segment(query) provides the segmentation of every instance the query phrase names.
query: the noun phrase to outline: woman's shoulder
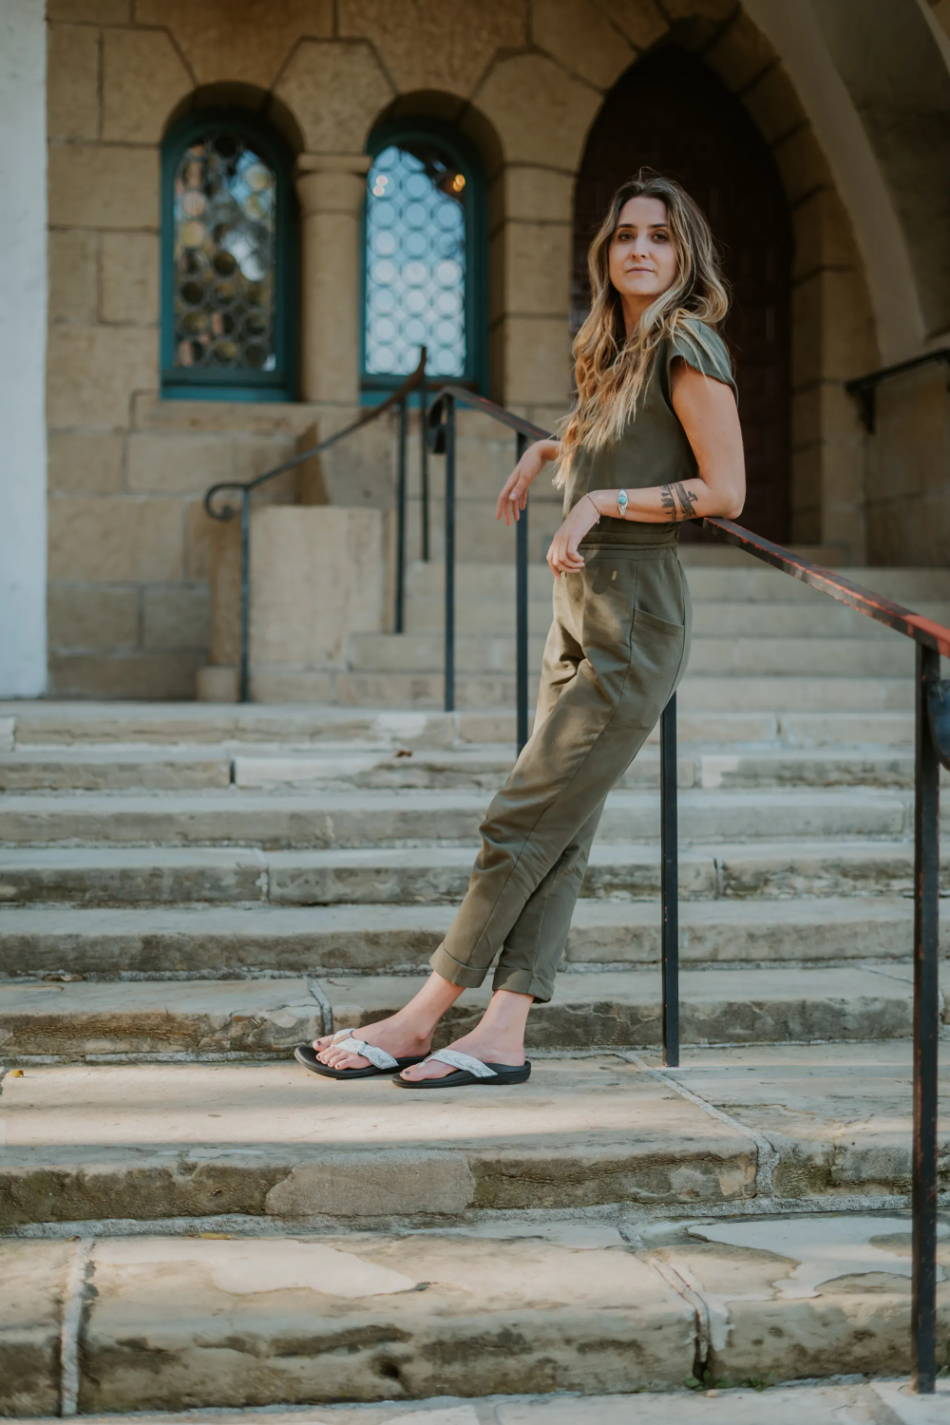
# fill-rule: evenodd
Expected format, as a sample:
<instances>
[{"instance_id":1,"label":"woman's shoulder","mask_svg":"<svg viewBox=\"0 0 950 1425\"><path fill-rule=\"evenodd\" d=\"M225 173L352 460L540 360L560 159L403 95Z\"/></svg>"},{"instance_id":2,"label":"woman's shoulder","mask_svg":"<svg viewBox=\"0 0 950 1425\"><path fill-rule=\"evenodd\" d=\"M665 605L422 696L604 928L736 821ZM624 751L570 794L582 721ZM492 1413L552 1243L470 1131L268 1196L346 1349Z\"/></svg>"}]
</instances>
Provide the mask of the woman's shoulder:
<instances>
[{"instance_id":1,"label":"woman's shoulder","mask_svg":"<svg viewBox=\"0 0 950 1425\"><path fill-rule=\"evenodd\" d=\"M677 318L673 331L667 339L665 358L667 380L671 362L677 356L682 356L688 364L706 374L729 384L738 396L731 354L723 338L716 328L694 314L682 314Z\"/></svg>"}]
</instances>

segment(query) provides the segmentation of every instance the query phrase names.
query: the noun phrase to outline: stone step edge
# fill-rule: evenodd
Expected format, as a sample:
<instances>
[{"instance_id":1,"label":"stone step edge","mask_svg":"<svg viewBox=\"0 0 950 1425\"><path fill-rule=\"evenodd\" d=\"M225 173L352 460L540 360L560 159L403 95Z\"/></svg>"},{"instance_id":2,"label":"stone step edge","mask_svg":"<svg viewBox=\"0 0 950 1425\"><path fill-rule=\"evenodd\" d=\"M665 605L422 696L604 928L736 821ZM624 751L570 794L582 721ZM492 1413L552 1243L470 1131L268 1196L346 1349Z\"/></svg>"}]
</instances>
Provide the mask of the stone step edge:
<instances>
[{"instance_id":1,"label":"stone step edge","mask_svg":"<svg viewBox=\"0 0 950 1425\"><path fill-rule=\"evenodd\" d=\"M7 1257L20 1260L20 1279L33 1281L34 1319L12 1319L11 1346L31 1362L29 1407L74 1414L86 1406L126 1412L177 1404L195 1409L267 1402L280 1389L311 1409L351 1400L390 1402L395 1378L403 1401L430 1398L431 1388L471 1395L473 1368L481 1391L513 1379L498 1349L470 1361L464 1347L475 1331L500 1348L516 1319L524 1336L520 1368L530 1377L536 1365L551 1392L630 1384L629 1342L637 1339L636 1381L656 1389L728 1386L754 1375L761 1384L838 1375L843 1364L857 1375L908 1370L910 1351L906 1267L894 1250L881 1261L875 1238L910 1231L906 1218L851 1218L834 1222L846 1246L840 1257L815 1266L793 1221L769 1223L785 1258L822 1286L790 1306L781 1293L787 1275L750 1223L707 1223L697 1214L693 1226L664 1241L632 1244L616 1229L583 1239L567 1230L542 1240L430 1230L403 1242L381 1231L361 1242L301 1233L282 1244L269 1239L175 1241L154 1237L86 1239L76 1244L21 1242L7 1244ZM361 1349L326 1362L338 1337L334 1297L378 1330ZM207 1305L197 1330L184 1335L174 1303L191 1300L198 1286ZM285 1317L303 1313L311 1336L307 1349L287 1350ZM466 1282L475 1261L492 1283L490 1308ZM847 1286L877 1266L885 1284ZM948 1293L940 1287L941 1326L950 1320ZM441 1346L435 1373L425 1347L435 1341ZM163 1296L152 1268L163 1255ZM402 1331L392 1331L395 1292ZM235 1332L236 1296L241 1302L241 1331ZM121 1355L123 1369L112 1374L109 1364ZM72 1378L62 1371L61 1343Z\"/></svg>"},{"instance_id":2,"label":"stone step edge","mask_svg":"<svg viewBox=\"0 0 950 1425\"><path fill-rule=\"evenodd\" d=\"M157 1054L163 1062L285 1057L296 1044L345 1027L354 1030L396 1010L425 978L375 975L261 980L11 981L0 982L0 1057L5 1063L146 1061ZM683 1044L730 1046L766 1042L819 1042L906 1038L912 1031L912 988L908 974L865 964L810 970L691 969L682 971L680 1021ZM660 980L657 970L585 973L575 969L558 979L558 997L529 1020L528 1046L532 1051L583 1048L654 1048L660 1041ZM435 1047L473 1028L489 997L485 986L441 1020Z\"/></svg>"},{"instance_id":3,"label":"stone step edge","mask_svg":"<svg viewBox=\"0 0 950 1425\"><path fill-rule=\"evenodd\" d=\"M440 1395L406 1401L387 1401L384 1425L424 1425L431 1416L431 1425L515 1425L522 1420L533 1425L566 1425L565 1409L574 1401L575 1422L594 1421L601 1425L717 1425L759 1425L763 1415L775 1425L799 1425L804 1417L813 1425L840 1425L849 1419L880 1425L944 1425L943 1411L950 1411L950 1381L938 1380L936 1394L928 1399L912 1394L906 1377L893 1376L858 1382L850 1375L761 1387L714 1387L658 1392L587 1394L559 1391L553 1394L497 1394L476 1396ZM148 1411L131 1415L80 1415L76 1425L215 1425L217 1414ZM252 1406L228 1408L228 1425L303 1425L302 1407ZM327 1425L380 1425L380 1406L375 1403L334 1404L319 1407ZM30 1425L61 1425L62 1416L30 1416ZM323 1425L323 1421L307 1420L306 1425Z\"/></svg>"}]
</instances>

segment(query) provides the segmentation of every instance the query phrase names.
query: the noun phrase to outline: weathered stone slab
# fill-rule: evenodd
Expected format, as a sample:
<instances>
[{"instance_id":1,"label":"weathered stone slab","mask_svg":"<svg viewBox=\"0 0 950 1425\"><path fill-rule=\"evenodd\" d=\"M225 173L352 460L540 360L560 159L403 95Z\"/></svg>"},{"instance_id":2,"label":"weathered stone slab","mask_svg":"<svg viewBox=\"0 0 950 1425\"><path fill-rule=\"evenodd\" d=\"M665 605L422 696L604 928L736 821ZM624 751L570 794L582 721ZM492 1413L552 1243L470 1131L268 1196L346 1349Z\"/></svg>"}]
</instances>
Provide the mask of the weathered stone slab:
<instances>
[{"instance_id":1,"label":"weathered stone slab","mask_svg":"<svg viewBox=\"0 0 950 1425\"><path fill-rule=\"evenodd\" d=\"M150 788L173 789L192 787L227 787L230 783L230 757L206 750L193 752L173 749L123 749L106 747L95 749L66 749L44 752L22 749L9 756L0 756L0 791L42 790L113 790Z\"/></svg>"},{"instance_id":2,"label":"weathered stone slab","mask_svg":"<svg viewBox=\"0 0 950 1425\"><path fill-rule=\"evenodd\" d=\"M16 1416L51 1415L58 1412L60 1397L60 1337L62 1306L68 1268L73 1249L70 1243L37 1241L4 1241L0 1243L0 1279L4 1284L0 1297L0 1414Z\"/></svg>"},{"instance_id":3,"label":"weathered stone slab","mask_svg":"<svg viewBox=\"0 0 950 1425\"><path fill-rule=\"evenodd\" d=\"M0 904L69 901L74 907L97 905L134 905L181 902L249 902L265 900L267 875L263 854L252 848L121 848L55 847L51 848L11 848L0 850Z\"/></svg>"},{"instance_id":4,"label":"weathered stone slab","mask_svg":"<svg viewBox=\"0 0 950 1425\"><path fill-rule=\"evenodd\" d=\"M411 1401L310 1408L306 1414L306 1425L579 1425L695 1425L760 1425L764 1417L773 1425L800 1425L804 1417L812 1425L944 1425L950 1382L939 1381L935 1397L913 1396L901 1381L876 1381L868 1384L804 1382L765 1389L689 1390L579 1395L575 1393L499 1395L466 1399L444 1395ZM212 1421L196 1411L183 1415L161 1412L84 1416L89 1425L209 1425ZM246 1409L234 1414L225 1408L214 1413L214 1425L300 1425L300 1408L282 1410L270 1406L264 1413ZM58 1425L58 1416L35 1421L35 1425Z\"/></svg>"},{"instance_id":5,"label":"weathered stone slab","mask_svg":"<svg viewBox=\"0 0 950 1425\"><path fill-rule=\"evenodd\" d=\"M11 848L0 852L0 900L21 903L36 901L108 905L187 901L268 900L283 905L455 903L465 894L475 850L470 846L349 848L311 852L200 847L86 847ZM856 891L880 895L906 894L913 885L913 846L910 841L808 840L683 846L678 860L680 899L837 896ZM581 891L582 897L654 898L661 888L658 842L595 842ZM846 953L853 958L869 952L857 942ZM950 876L950 848L945 848L941 868Z\"/></svg>"},{"instance_id":6,"label":"weathered stone slab","mask_svg":"<svg viewBox=\"0 0 950 1425\"><path fill-rule=\"evenodd\" d=\"M305 791L267 795L236 791L216 796L170 793L162 797L99 798L88 795L55 799L9 796L0 808L0 837L13 843L69 840L180 844L255 844L265 847L329 847L432 842L435 827L439 843L467 840L475 846L478 826L485 813L486 795L469 791L417 790L410 800L396 791ZM782 795L782 836L900 836L910 830L911 795L901 790L785 788ZM752 840L775 833L774 793L767 789L684 790L679 797L680 816L689 833L684 845L713 840ZM610 793L598 832L604 839L644 841L656 835L658 808L655 792L619 790ZM941 817L950 825L950 806L944 804Z\"/></svg>"},{"instance_id":7,"label":"weathered stone slab","mask_svg":"<svg viewBox=\"0 0 950 1425\"><path fill-rule=\"evenodd\" d=\"M294 1045L323 1032L323 1013L305 981L284 978L278 980L121 982L47 983L28 982L0 985L0 1051L6 1059L45 1055L68 1059L108 1054L238 1054L252 1057L285 1055Z\"/></svg>"},{"instance_id":8,"label":"weathered stone slab","mask_svg":"<svg viewBox=\"0 0 950 1425\"><path fill-rule=\"evenodd\" d=\"M764 1390L742 1389L693 1391L658 1394L617 1395L564 1399L535 1399L513 1402L500 1401L497 1406L497 1425L575 1425L588 1419L598 1425L762 1425L766 1419L770 1425L826 1425L897 1425L881 1419L870 1386L854 1384L823 1385L810 1383Z\"/></svg>"},{"instance_id":9,"label":"weathered stone slab","mask_svg":"<svg viewBox=\"0 0 950 1425\"><path fill-rule=\"evenodd\" d=\"M691 1052L687 1068L666 1071L708 1102L769 1139L779 1153L772 1179L776 1195L788 1197L853 1190L869 1193L904 1193L910 1190L911 1160L912 1052L908 1040L889 1043L768 1046ZM947 1112L950 1065L942 1064L941 1181L950 1186L950 1116Z\"/></svg>"},{"instance_id":10,"label":"weathered stone slab","mask_svg":"<svg viewBox=\"0 0 950 1425\"><path fill-rule=\"evenodd\" d=\"M937 1380L934 1394L925 1396L914 1394L909 1382L879 1381L872 1384L871 1389L892 1413L899 1425L942 1425L950 1411L950 1378L945 1377Z\"/></svg>"},{"instance_id":11,"label":"weathered stone slab","mask_svg":"<svg viewBox=\"0 0 950 1425\"><path fill-rule=\"evenodd\" d=\"M824 1218L777 1219L697 1225L689 1235L705 1240L664 1249L659 1253L709 1304L708 1380L726 1386L752 1378L770 1384L784 1379L837 1375L846 1361L848 1371L890 1374L910 1369L910 1218L850 1215ZM950 1338L950 1283L945 1279L938 1284L940 1355ZM950 1265L950 1241L945 1230L939 1257Z\"/></svg>"},{"instance_id":12,"label":"weathered stone slab","mask_svg":"<svg viewBox=\"0 0 950 1425\"><path fill-rule=\"evenodd\" d=\"M401 847L358 848L320 851L268 852L269 898L279 904L329 904L338 902L435 904L460 901L468 885L475 854L473 846L436 846L423 848ZM639 896L655 895L659 887L659 851L658 844L594 842L581 896L620 894ZM715 895L717 880L712 848L684 848L679 859L679 887L682 897Z\"/></svg>"},{"instance_id":13,"label":"weathered stone slab","mask_svg":"<svg viewBox=\"0 0 950 1425\"><path fill-rule=\"evenodd\" d=\"M110 976L118 972L196 974L247 969L310 972L318 969L385 972L419 969L450 927L454 912L450 905L336 905L307 907L258 905L249 907L123 908L9 907L0 922L0 973L10 976L59 970ZM859 958L890 959L910 956L913 924L911 903L903 899L824 897L809 901L769 900L684 901L680 907L680 951L683 962L833 961ZM649 901L616 901L592 898L577 903L566 947L567 964L654 964L660 957L660 930L656 905ZM950 949L950 926L943 928L941 944Z\"/></svg>"},{"instance_id":14,"label":"weathered stone slab","mask_svg":"<svg viewBox=\"0 0 950 1425\"><path fill-rule=\"evenodd\" d=\"M799 969L684 970L680 977L680 1032L684 1043L776 1042L787 1040L905 1038L910 1036L912 999L907 985L861 968L809 968ZM552 1049L569 1046L658 1044L662 1035L659 973L652 969L594 973L560 971L552 1001L534 1007L528 1023L528 1044L536 1048ZM334 1025L357 1027L398 1009L423 982L422 978L399 976L320 977L320 988L332 1007ZM470 1031L488 1003L490 982L477 991L469 991L441 1021L440 1029L455 1037Z\"/></svg>"},{"instance_id":15,"label":"weathered stone slab","mask_svg":"<svg viewBox=\"0 0 950 1425\"><path fill-rule=\"evenodd\" d=\"M457 1213L469 1208L541 1208L587 1206L612 1202L717 1202L747 1199L754 1191L756 1151L753 1141L616 1056L606 1054L580 1060L539 1059L527 1083L467 1098L461 1115L457 1091L427 1091L422 1100L394 1087L387 1075L347 1084L309 1073L299 1065L191 1064L78 1067L30 1067L3 1082L8 1144L0 1169L0 1219L10 1225L27 1221L115 1217L205 1216L231 1213L321 1215L351 1220L386 1213ZM398 1149L425 1162L425 1172L389 1174L389 1152Z\"/></svg>"},{"instance_id":16,"label":"weathered stone slab","mask_svg":"<svg viewBox=\"0 0 950 1425\"><path fill-rule=\"evenodd\" d=\"M729 672L739 676L815 676L821 674L840 676L911 676L914 651L908 639L873 639L869 637L800 637L750 636L738 638L732 633L724 634L720 624L717 635L695 629L686 677L721 676ZM436 633L354 633L350 643L350 665L355 671L432 672L441 669L444 657L442 641ZM455 641L459 666L471 672L515 672L516 646L513 634L499 632L476 634L461 633ZM547 625L532 630L529 640L529 657L532 668L539 664ZM557 527L557 515L551 511L552 534Z\"/></svg>"},{"instance_id":17,"label":"weathered stone slab","mask_svg":"<svg viewBox=\"0 0 950 1425\"><path fill-rule=\"evenodd\" d=\"M180 1404L257 1405L274 1401L392 1400L394 1390L407 1397L517 1390L527 1379L543 1390L592 1390L624 1377L647 1386L677 1386L692 1349L692 1311L651 1269L622 1247L573 1249L530 1239L492 1241L432 1232L423 1236L231 1241L110 1240L97 1243L95 1258L96 1299L91 1306L85 1346L80 1410L128 1410Z\"/></svg>"}]
</instances>

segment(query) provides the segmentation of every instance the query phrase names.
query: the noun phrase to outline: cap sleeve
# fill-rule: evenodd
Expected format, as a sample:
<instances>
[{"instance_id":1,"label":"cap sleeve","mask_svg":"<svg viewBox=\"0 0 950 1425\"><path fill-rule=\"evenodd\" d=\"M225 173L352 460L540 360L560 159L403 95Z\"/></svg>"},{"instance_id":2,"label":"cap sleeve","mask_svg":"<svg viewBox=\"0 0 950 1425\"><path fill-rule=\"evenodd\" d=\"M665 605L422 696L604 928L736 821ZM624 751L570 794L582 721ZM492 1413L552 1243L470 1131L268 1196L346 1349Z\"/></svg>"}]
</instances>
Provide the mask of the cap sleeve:
<instances>
[{"instance_id":1,"label":"cap sleeve","mask_svg":"<svg viewBox=\"0 0 950 1425\"><path fill-rule=\"evenodd\" d=\"M672 338L668 340L665 367L667 393L671 390L670 381L670 366L675 356L682 356L690 365L704 373L729 385L738 401L738 389L733 372L731 357L723 339L716 330L703 321L694 318L687 322L681 322Z\"/></svg>"}]
</instances>

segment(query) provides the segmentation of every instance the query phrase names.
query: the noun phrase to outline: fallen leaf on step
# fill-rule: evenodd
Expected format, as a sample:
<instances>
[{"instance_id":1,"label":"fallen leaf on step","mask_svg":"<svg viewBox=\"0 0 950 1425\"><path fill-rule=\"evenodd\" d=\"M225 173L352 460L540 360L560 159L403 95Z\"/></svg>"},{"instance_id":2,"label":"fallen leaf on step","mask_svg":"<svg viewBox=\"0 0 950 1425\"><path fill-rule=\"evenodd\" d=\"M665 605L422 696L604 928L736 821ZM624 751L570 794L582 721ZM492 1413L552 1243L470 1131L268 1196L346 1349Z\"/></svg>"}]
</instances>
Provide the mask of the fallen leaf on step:
<instances>
[{"instance_id":1,"label":"fallen leaf on step","mask_svg":"<svg viewBox=\"0 0 950 1425\"><path fill-rule=\"evenodd\" d=\"M414 754L411 749L400 748L395 751L394 755L397 757L410 757Z\"/></svg>"}]
</instances>

